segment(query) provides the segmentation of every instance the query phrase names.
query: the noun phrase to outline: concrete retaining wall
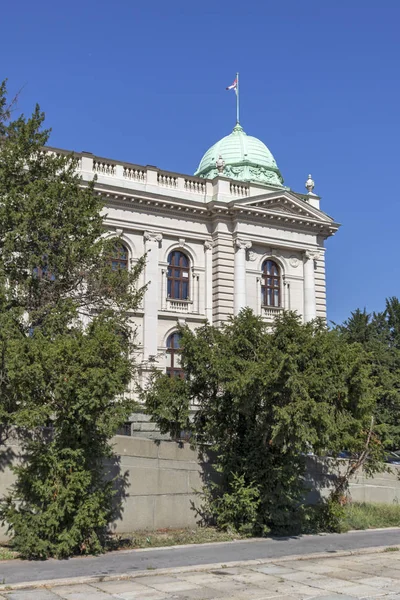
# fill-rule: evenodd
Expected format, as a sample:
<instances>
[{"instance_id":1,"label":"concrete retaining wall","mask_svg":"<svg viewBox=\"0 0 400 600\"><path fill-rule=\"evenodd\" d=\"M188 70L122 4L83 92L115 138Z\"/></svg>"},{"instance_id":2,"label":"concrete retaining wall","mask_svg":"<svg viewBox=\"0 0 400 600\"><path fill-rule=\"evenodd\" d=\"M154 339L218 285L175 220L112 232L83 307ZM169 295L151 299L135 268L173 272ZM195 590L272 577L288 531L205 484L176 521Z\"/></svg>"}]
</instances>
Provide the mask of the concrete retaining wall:
<instances>
[{"instance_id":1,"label":"concrete retaining wall","mask_svg":"<svg viewBox=\"0 0 400 600\"><path fill-rule=\"evenodd\" d=\"M359 474L351 479L349 485L349 491L352 500L356 502L378 503L389 504L400 502L400 466L392 465L391 472L385 473L379 473L372 477L367 477L363 474ZM343 473L347 462L346 460L340 460L338 468L333 462L328 459L318 459L314 457L307 457L307 463L306 486L311 490L308 497L309 503L315 503L322 497L328 496L336 476L337 472Z\"/></svg>"},{"instance_id":2,"label":"concrete retaining wall","mask_svg":"<svg viewBox=\"0 0 400 600\"><path fill-rule=\"evenodd\" d=\"M147 439L124 436L116 436L113 441L117 461L107 464L107 470L113 475L119 475L125 478L126 486L123 494L124 498L121 516L113 525L113 530L119 534L144 529L179 528L195 526L197 517L192 507L199 500L193 490L201 490L203 467L199 463L196 452L192 451L188 445L165 441L157 442ZM9 445L0 447L0 497L5 494L14 481L14 475L10 467L12 462L19 460L22 450L16 441L10 441ZM6 540L6 529L0 527L0 542Z\"/></svg>"},{"instance_id":3,"label":"concrete retaining wall","mask_svg":"<svg viewBox=\"0 0 400 600\"><path fill-rule=\"evenodd\" d=\"M202 475L205 469L209 472L209 464L199 464L197 453L191 450L187 444L180 445L170 441L157 441L126 436L116 436L113 441L116 457L115 462L107 464L107 469L113 475L118 474L125 478L126 484L124 492L123 509L119 519L113 525L113 530L118 533L125 533L143 529L178 528L195 526L197 518L193 506L199 501L193 490L200 490L203 484ZM369 479L361 475L351 480L350 491L353 501L392 503L400 501L399 467L393 467L393 473L383 473ZM332 466L328 461L319 461L309 458L306 484L312 489L309 496L309 501L314 502L328 494L334 476ZM8 446L0 446L0 496L4 495L14 480L14 476L10 468L11 462L19 459L21 450L17 442L11 441ZM6 530L0 528L0 542L6 538Z\"/></svg>"}]
</instances>

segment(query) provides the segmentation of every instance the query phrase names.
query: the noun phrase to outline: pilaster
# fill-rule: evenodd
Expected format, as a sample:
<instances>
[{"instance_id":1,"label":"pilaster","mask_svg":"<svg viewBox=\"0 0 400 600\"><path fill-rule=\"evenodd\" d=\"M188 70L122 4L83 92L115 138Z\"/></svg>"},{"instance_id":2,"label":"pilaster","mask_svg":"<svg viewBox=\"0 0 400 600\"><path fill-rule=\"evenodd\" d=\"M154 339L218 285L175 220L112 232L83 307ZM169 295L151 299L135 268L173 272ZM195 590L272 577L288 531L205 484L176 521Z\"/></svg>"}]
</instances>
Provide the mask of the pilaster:
<instances>
[{"instance_id":1,"label":"pilaster","mask_svg":"<svg viewBox=\"0 0 400 600\"><path fill-rule=\"evenodd\" d=\"M315 266L314 262L319 256L319 252L310 250L304 252L303 260L304 262L304 322L310 321L316 318L316 307L315 284Z\"/></svg>"},{"instance_id":2,"label":"pilaster","mask_svg":"<svg viewBox=\"0 0 400 600\"><path fill-rule=\"evenodd\" d=\"M237 238L234 242L235 251L234 266L234 314L237 315L240 311L240 310L246 306L246 250L250 249L252 245L252 242L247 240L242 240Z\"/></svg>"},{"instance_id":3,"label":"pilaster","mask_svg":"<svg viewBox=\"0 0 400 600\"><path fill-rule=\"evenodd\" d=\"M205 263L205 314L207 319L210 324L212 324L213 318L213 296L212 263L212 241L204 241Z\"/></svg>"},{"instance_id":4,"label":"pilaster","mask_svg":"<svg viewBox=\"0 0 400 600\"><path fill-rule=\"evenodd\" d=\"M147 254L147 259L145 269L145 280L148 284L144 298L143 338L144 360L157 356L157 339L159 298L160 292L158 260L159 262L159 245L162 240L162 234L156 232L144 231L145 250Z\"/></svg>"}]
</instances>

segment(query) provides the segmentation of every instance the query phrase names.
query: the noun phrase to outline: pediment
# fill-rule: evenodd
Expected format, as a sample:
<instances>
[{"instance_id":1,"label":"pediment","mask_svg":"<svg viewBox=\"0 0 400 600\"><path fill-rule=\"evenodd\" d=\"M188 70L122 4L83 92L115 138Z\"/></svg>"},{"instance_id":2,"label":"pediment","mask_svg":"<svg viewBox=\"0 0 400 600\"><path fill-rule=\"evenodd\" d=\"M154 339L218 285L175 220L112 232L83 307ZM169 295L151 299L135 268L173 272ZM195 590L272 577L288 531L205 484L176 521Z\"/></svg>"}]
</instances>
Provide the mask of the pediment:
<instances>
[{"instance_id":1,"label":"pediment","mask_svg":"<svg viewBox=\"0 0 400 600\"><path fill-rule=\"evenodd\" d=\"M277 214L285 215L289 214L300 218L304 218L321 221L333 221L329 216L316 208L310 205L304 200L292 193L286 191L280 193L264 194L261 196L247 198L234 202L233 207L239 209L248 209Z\"/></svg>"}]
</instances>

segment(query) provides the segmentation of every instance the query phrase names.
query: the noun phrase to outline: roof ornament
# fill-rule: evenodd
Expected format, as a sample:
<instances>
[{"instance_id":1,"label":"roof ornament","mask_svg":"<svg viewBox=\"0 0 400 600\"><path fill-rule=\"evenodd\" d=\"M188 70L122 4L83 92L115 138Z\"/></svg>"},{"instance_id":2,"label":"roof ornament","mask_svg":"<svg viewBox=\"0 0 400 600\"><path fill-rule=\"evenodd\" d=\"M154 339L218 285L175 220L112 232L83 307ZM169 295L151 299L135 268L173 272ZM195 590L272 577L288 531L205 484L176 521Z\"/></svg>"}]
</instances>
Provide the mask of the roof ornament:
<instances>
[{"instance_id":1,"label":"roof ornament","mask_svg":"<svg viewBox=\"0 0 400 600\"><path fill-rule=\"evenodd\" d=\"M315 183L313 179L312 178L311 174L309 174L308 177L307 181L305 182L305 186L308 191L308 194L313 195L313 190L315 186Z\"/></svg>"},{"instance_id":2,"label":"roof ornament","mask_svg":"<svg viewBox=\"0 0 400 600\"><path fill-rule=\"evenodd\" d=\"M225 162L220 154L218 159L217 159L215 164L219 174L222 174L224 170L225 166Z\"/></svg>"}]
</instances>

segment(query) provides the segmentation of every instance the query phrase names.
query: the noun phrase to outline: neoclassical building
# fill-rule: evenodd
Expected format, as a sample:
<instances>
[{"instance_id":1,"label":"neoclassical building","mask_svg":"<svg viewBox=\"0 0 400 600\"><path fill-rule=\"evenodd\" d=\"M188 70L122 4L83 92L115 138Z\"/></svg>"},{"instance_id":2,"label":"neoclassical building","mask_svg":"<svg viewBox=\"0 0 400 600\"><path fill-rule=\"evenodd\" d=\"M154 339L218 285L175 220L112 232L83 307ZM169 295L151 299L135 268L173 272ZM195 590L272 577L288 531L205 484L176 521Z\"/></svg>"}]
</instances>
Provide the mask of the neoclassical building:
<instances>
[{"instance_id":1,"label":"neoclassical building","mask_svg":"<svg viewBox=\"0 0 400 600\"><path fill-rule=\"evenodd\" d=\"M307 193L297 193L286 187L274 157L262 141L246 134L238 123L231 133L209 148L202 158L194 176L98 157L86 152L79 155L79 166L83 180L90 181L96 174L95 192L103 197L107 208L105 219L110 235L119 236L123 245L116 248L114 268L126 268L146 252L148 259L142 281L149 283L142 306L135 316L141 353L140 362L144 374L154 363L173 376L179 376L179 339L175 332L178 322L195 328L206 321L219 325L247 305L269 323L284 309L296 310L305 321L326 315L325 262L324 240L336 232L339 225L320 209L320 198L313 193L314 184L310 177L306 183Z\"/></svg>"}]
</instances>

